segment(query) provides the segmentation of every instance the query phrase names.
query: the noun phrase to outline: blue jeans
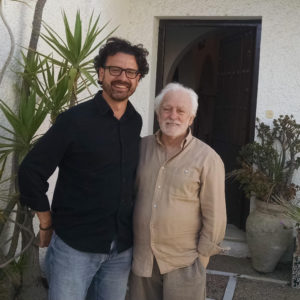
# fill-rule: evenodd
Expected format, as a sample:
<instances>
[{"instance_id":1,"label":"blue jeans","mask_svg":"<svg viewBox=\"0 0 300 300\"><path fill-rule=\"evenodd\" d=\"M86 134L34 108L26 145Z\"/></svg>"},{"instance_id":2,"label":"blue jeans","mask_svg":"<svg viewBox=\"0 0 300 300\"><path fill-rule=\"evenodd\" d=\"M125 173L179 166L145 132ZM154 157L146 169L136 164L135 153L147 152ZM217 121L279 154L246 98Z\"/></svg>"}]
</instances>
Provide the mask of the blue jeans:
<instances>
[{"instance_id":1,"label":"blue jeans","mask_svg":"<svg viewBox=\"0 0 300 300\"><path fill-rule=\"evenodd\" d=\"M126 292L129 272L131 267L132 257L132 248L121 253L117 253L116 246L113 241L110 254L103 254L83 252L74 249L65 243L54 233L52 239L47 251L46 258L46 270L49 287L49 291L48 300L124 300Z\"/></svg>"}]
</instances>

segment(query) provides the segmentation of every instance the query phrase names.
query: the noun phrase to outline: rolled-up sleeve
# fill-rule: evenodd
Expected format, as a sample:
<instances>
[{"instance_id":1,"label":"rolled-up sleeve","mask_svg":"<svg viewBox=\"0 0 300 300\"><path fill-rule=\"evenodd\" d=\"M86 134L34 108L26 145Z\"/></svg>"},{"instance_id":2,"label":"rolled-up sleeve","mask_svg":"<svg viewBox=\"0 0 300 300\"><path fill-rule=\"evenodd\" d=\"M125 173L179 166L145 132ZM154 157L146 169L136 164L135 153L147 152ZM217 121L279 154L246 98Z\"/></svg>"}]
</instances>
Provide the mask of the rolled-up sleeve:
<instances>
[{"instance_id":1,"label":"rolled-up sleeve","mask_svg":"<svg viewBox=\"0 0 300 300\"><path fill-rule=\"evenodd\" d=\"M225 174L223 162L218 155L214 153L214 155L209 157L203 169L201 176L201 187L199 195L200 201L201 213L202 227L200 233L198 245L198 252L204 256L211 256L220 253L222 250L220 244L224 237L226 228L226 214L225 191Z\"/></svg>"},{"instance_id":2,"label":"rolled-up sleeve","mask_svg":"<svg viewBox=\"0 0 300 300\"><path fill-rule=\"evenodd\" d=\"M71 133L70 129L72 126L65 113L59 116L54 124L39 140L33 148L27 155L21 163L18 173L18 180L20 192L20 201L22 205L26 205L37 211L46 211L50 210L49 202L46 194L49 185L47 181L62 159L71 141Z\"/></svg>"}]
</instances>

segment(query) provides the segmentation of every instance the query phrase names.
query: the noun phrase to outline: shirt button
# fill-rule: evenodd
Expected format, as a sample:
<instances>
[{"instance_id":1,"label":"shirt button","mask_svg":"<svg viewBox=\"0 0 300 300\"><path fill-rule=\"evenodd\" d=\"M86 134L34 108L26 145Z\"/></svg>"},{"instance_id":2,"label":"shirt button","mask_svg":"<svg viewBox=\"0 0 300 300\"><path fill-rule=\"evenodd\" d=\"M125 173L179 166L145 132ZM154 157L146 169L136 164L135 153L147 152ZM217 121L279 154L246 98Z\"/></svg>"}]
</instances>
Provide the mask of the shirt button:
<instances>
[{"instance_id":1,"label":"shirt button","mask_svg":"<svg viewBox=\"0 0 300 300\"><path fill-rule=\"evenodd\" d=\"M153 207L156 208L157 206L157 204L154 204Z\"/></svg>"},{"instance_id":2,"label":"shirt button","mask_svg":"<svg viewBox=\"0 0 300 300\"><path fill-rule=\"evenodd\" d=\"M162 187L159 185L158 188L159 189Z\"/></svg>"}]
</instances>

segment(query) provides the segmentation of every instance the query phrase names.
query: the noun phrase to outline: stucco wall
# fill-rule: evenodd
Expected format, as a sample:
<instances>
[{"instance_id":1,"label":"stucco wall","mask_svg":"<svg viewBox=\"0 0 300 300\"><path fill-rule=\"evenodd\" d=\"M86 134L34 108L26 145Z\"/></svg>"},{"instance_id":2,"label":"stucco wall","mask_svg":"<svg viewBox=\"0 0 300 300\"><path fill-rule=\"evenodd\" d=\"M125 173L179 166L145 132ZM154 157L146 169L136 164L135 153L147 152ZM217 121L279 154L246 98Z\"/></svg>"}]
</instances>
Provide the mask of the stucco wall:
<instances>
[{"instance_id":1,"label":"stucco wall","mask_svg":"<svg viewBox=\"0 0 300 300\"><path fill-rule=\"evenodd\" d=\"M151 70L150 74L137 93L139 97L138 108L143 113L144 123L143 134L152 133L153 107L153 100L155 88L156 65L158 36L158 20L167 18L206 19L233 19L245 17L262 17L262 29L257 106L257 115L267 122L271 120L265 120L265 110L273 110L275 117L281 114L293 114L300 123L300 67L300 56L299 52L300 46L300 1L294 0L214 0L207 1L203 0L131 0L129 14L132 21L128 30L129 35L133 40L142 41L146 47L150 50Z\"/></svg>"},{"instance_id":2,"label":"stucco wall","mask_svg":"<svg viewBox=\"0 0 300 300\"><path fill-rule=\"evenodd\" d=\"M72 25L78 8L80 10L83 22L87 24L90 15L93 10L95 15L101 14L101 24L111 20L108 30L120 25L115 35L126 38L135 43L143 43L150 53L149 57L150 73L141 81L137 90L131 100L143 118L142 136L152 133L153 123L156 73L159 19L240 19L252 17L262 17L262 27L257 104L257 116L269 124L272 120L266 118L266 111L270 110L274 112L274 118L281 114L293 114L300 123L300 0L294 0L108 0L71 0L47 0L42 19L59 33L63 34L63 25L61 15L61 10L65 10ZM14 33L17 45L15 57L19 58L20 46L28 46L35 1L28 1L31 7L9 0L3 0L4 4L4 13ZM0 98L12 106L15 100L14 84L18 83L15 73L8 69L0 89ZM0 68L2 67L9 50L9 43L8 34L0 20ZM55 174L52 178L49 193L51 199L55 180ZM39 41L39 51L47 52L47 46ZM18 69L15 61L9 67L14 70ZM0 112L0 123L4 125L4 119ZM46 130L49 125L45 124L42 130ZM300 183L300 175L296 180Z\"/></svg>"},{"instance_id":3,"label":"stucco wall","mask_svg":"<svg viewBox=\"0 0 300 300\"><path fill-rule=\"evenodd\" d=\"M158 27L160 19L240 19L252 17L261 17L262 23L257 104L256 115L268 125L273 121L266 116L267 111L273 112L275 118L282 114L293 114L298 122L300 122L300 17L300 1L296 0L182 0L131 0L129 13L132 23L127 31L132 40L141 40L150 51L150 73L136 94L139 99L137 107L143 116L144 122L143 134L152 134L153 122L153 101L155 93L155 85L158 39ZM300 172L298 172L295 181L300 184Z\"/></svg>"},{"instance_id":4,"label":"stucco wall","mask_svg":"<svg viewBox=\"0 0 300 300\"><path fill-rule=\"evenodd\" d=\"M64 9L67 13L72 24L77 9L80 9L83 21L87 21L88 17L93 10L95 15L101 13L102 24L111 19L110 30L120 24L116 34L137 43L141 42L150 50L150 74L141 81L136 93L131 99L143 117L144 123L142 135L152 133L153 111L153 103L155 84L159 19L173 18L212 19L233 19L247 17L262 17L262 33L260 57L257 114L260 118L265 119L265 110L273 110L275 117L282 113L293 113L298 120L300 119L300 105L298 105L300 90L300 57L299 53L300 43L300 1L296 0L212 0L208 1L204 0L116 0L107 1L101 0L79 1L81 0L69 1L63 0L58 2L53 0L48 0L45 6L43 19L59 32L62 32L61 10ZM34 5L33 0L30 8L14 1L5 0L4 11L16 37L16 41L18 45L26 46L29 38ZM0 91L0 97L9 102L13 101L13 88L11 84L17 81L13 72L7 72ZM1 39L0 58L1 67L8 52L8 36L1 22L0 24ZM38 49L47 50L46 46L40 41ZM10 66L14 69L14 63ZM0 121L4 120L0 116Z\"/></svg>"},{"instance_id":5,"label":"stucco wall","mask_svg":"<svg viewBox=\"0 0 300 300\"><path fill-rule=\"evenodd\" d=\"M135 43L142 43L150 52L149 60L150 64L150 73L141 81L136 93L131 99L138 111L142 114L144 123L142 135L152 133L153 119L153 101L155 94L155 84L157 55L159 19L233 19L255 17L262 17L262 30L260 56L257 107L257 116L268 123L272 121L265 116L266 110L272 110L275 118L280 114L293 114L300 123L300 56L299 52L300 46L300 0L294 0L159 0L95 0L83 1L77 0L71 1L63 0L59 1L48 0L45 7L43 19L60 33L62 29L61 10L65 9L72 23L78 8L81 12L84 22L93 10L95 15L102 13L102 24L111 19L110 28L121 25L116 34L129 39ZM27 46L31 27L34 0L30 8L16 2L6 0L4 10L8 20L15 34L17 45ZM16 77L12 72L8 72L0 88L0 97L9 103L13 103L14 96L12 84L16 82ZM0 52L0 65L1 67L8 52L8 36L5 31L2 23L0 23L0 39L1 43ZM39 46L41 50L47 49L41 42ZM0 116L0 123L4 118Z\"/></svg>"},{"instance_id":6,"label":"stucco wall","mask_svg":"<svg viewBox=\"0 0 300 300\"><path fill-rule=\"evenodd\" d=\"M103 25L110 20L110 23L103 33L102 38L110 31L120 25L115 34L121 37L125 35L123 23L127 23L128 7L127 1L113 0L108 1L102 0L90 0L86 1L76 0L70 1L64 0L60 1L52 0L47 0L43 13L43 21L49 25L59 34L64 36L62 13L63 9L66 12L71 28L73 27L77 9L80 10L83 27L86 30L88 26L89 17L94 13L94 18L101 14L99 25ZM4 0L3 12L14 34L16 45L16 49L14 55L14 59L6 73L4 80L0 87L0 98L4 100L7 104L13 105L15 97L14 86L19 80L16 75L12 70L18 70L19 66L15 59L20 59L20 46L27 47L30 39L32 20L36 1L25 1L30 4L27 5L9 0ZM1 44L0 51L0 68L2 68L9 51L10 42L8 34L1 20L0 22L0 40ZM52 51L40 38L38 46L38 50L48 55ZM0 114L1 125L4 121ZM94 86L93 91L98 90Z\"/></svg>"},{"instance_id":7,"label":"stucco wall","mask_svg":"<svg viewBox=\"0 0 300 300\"><path fill-rule=\"evenodd\" d=\"M77 10L80 10L81 17L84 30L87 30L89 18L94 12L94 19L100 14L100 18L99 27L109 21L110 23L99 38L99 40L103 39L106 34L118 26L120 26L114 34L118 36L126 36L124 23L129 22L127 17L129 7L127 1L113 0L108 1L102 0L94 0L84 1L76 0L70 1L64 0L60 1L52 0L47 0L43 13L43 21L53 28L58 34L64 37L64 32L62 14L64 10L68 18L71 29L73 30L74 23ZM14 54L14 58L6 72L2 83L0 87L0 99L6 102L9 106L14 107L17 95L15 89L19 82L19 78L15 72L21 70L16 60L20 58L20 53L21 47L27 47L30 39L32 20L36 1L27 1L29 5L27 5L9 0L3 1L3 13L14 35L16 46ZM8 33L1 20L0 22L0 40L1 44L0 51L0 68L2 68L9 52L10 42ZM46 43L40 39L38 45L38 50L45 54L50 54L52 51ZM40 133L45 132L49 127L50 123L46 121L40 129ZM50 185L49 194L51 195L53 191L55 175L49 181L53 183ZM0 111L0 121L1 125L7 125L4 117ZM90 91L96 92L99 88L92 86ZM96 52L90 56L92 58L97 54ZM4 133L0 127L0 134Z\"/></svg>"}]
</instances>

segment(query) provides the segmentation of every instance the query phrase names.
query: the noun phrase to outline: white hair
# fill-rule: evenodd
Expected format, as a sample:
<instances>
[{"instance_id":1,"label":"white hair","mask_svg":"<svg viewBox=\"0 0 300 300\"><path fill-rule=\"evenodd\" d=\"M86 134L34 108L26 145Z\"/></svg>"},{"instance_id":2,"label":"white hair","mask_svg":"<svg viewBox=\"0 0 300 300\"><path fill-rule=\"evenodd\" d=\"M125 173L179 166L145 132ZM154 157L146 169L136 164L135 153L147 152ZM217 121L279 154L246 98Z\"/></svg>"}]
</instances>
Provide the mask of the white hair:
<instances>
[{"instance_id":1,"label":"white hair","mask_svg":"<svg viewBox=\"0 0 300 300\"><path fill-rule=\"evenodd\" d=\"M188 95L192 105L192 109L191 114L194 116L196 116L198 105L198 96L195 92L195 91L190 88L186 87L179 83L173 83L168 83L161 91L157 96L155 99L155 110L157 114L159 113L159 109L164 97L168 92L173 91L182 91L186 93Z\"/></svg>"}]
</instances>

